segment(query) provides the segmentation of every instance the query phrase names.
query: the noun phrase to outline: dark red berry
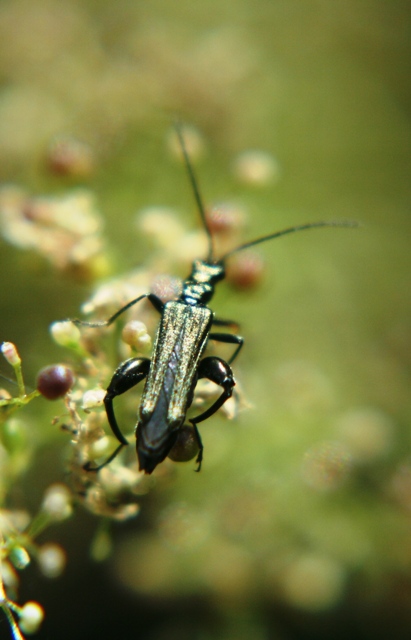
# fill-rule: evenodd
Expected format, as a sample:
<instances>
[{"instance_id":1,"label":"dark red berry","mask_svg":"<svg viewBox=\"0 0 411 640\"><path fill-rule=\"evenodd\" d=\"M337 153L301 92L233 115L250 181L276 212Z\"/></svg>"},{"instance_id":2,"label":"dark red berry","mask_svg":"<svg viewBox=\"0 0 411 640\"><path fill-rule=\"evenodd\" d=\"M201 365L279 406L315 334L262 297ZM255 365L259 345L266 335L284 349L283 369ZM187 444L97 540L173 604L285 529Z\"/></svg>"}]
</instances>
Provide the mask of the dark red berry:
<instances>
[{"instance_id":1,"label":"dark red berry","mask_svg":"<svg viewBox=\"0 0 411 640\"><path fill-rule=\"evenodd\" d=\"M175 462L186 462L192 459L199 452L199 446L193 426L185 425L179 430L176 442L168 455L169 458Z\"/></svg>"},{"instance_id":2,"label":"dark red berry","mask_svg":"<svg viewBox=\"0 0 411 640\"><path fill-rule=\"evenodd\" d=\"M50 400L55 400L65 395L73 385L75 380L74 375L71 369L65 365L59 364L47 366L39 371L37 378L37 390L46 398Z\"/></svg>"},{"instance_id":3,"label":"dark red berry","mask_svg":"<svg viewBox=\"0 0 411 640\"><path fill-rule=\"evenodd\" d=\"M227 281L235 288L241 290L247 290L255 288L261 283L264 273L264 262L260 256L250 251L248 251L238 256L234 256L227 266L226 277Z\"/></svg>"}]
</instances>

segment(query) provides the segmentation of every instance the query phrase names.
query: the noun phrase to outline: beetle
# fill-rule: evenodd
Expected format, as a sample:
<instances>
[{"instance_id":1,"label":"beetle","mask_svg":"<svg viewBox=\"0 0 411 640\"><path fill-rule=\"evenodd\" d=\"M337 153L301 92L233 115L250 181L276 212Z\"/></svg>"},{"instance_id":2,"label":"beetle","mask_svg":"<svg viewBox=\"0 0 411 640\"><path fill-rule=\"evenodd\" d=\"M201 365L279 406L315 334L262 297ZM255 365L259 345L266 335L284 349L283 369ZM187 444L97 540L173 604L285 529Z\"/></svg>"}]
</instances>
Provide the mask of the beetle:
<instances>
[{"instance_id":1,"label":"beetle","mask_svg":"<svg viewBox=\"0 0 411 640\"><path fill-rule=\"evenodd\" d=\"M92 327L110 326L124 312L146 298L161 316L154 345L152 358L134 357L122 362L115 371L106 392L104 403L109 425L120 444L109 458L101 465L97 467L86 465L89 470L97 471L113 460L121 449L129 443L119 428L113 406L113 400L145 379L145 384L141 398L137 424L135 429L137 454L140 470L149 475L170 453L182 432L188 410L191 406L197 381L205 377L219 386L223 390L212 405L199 415L189 419L198 444L197 467L196 472L200 470L203 457L203 446L197 425L211 416L232 396L235 383L231 365L240 352L244 342L242 337L234 333L212 331L212 325L236 329L237 325L234 321L218 319L208 305L214 295L215 286L225 278L225 262L233 254L267 241L303 230L324 227L352 227L358 224L350 221L321 221L290 227L247 242L233 249L218 259L214 255L213 239L207 221L205 210L195 174L187 150L180 125L175 125L185 165L203 227L208 239L208 254L206 259L194 259L190 276L184 281L180 298L163 303L154 293L144 294L130 301L107 320L98 322L88 322L76 319L71 320L74 324ZM227 362L216 356L201 357L209 340L233 345L235 350Z\"/></svg>"}]
</instances>

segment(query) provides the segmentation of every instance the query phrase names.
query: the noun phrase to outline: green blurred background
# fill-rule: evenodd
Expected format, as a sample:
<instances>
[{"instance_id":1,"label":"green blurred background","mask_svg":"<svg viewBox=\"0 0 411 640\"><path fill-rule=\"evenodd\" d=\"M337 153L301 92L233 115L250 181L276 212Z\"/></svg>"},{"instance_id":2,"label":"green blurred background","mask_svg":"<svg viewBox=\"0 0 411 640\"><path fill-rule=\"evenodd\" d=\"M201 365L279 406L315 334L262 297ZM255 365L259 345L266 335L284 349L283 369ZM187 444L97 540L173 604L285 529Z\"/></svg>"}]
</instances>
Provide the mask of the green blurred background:
<instances>
[{"instance_id":1,"label":"green blurred background","mask_svg":"<svg viewBox=\"0 0 411 640\"><path fill-rule=\"evenodd\" d=\"M141 263L149 255L144 244L129 228L135 211L151 204L178 207L187 226L195 226L197 216L184 172L167 151L166 139L175 114L202 131L207 149L197 168L206 201L231 200L242 203L249 212L248 238L305 221L342 218L362 221L362 229L310 232L264 247L268 275L257 292L239 295L222 285L212 304L220 316L238 319L247 343L235 369L252 407L231 424L216 417L202 426L206 461L199 477L186 464L169 483L158 482L143 500L139 519L114 529L114 552L109 561L96 567L87 557L96 520L81 511L66 525L49 533L69 550L67 575L50 584L32 569L22 577L22 597L41 600L48 615L38 638L234 638L249 639L408 638L411 631L410 284L411 8L404 0L204 0L200 2L133 1L3 0L0 4L0 179L39 194L60 194L80 181L51 175L46 165L47 150L54 135L71 135L91 146L96 168L81 182L93 191L106 222L106 233L116 275ZM93 287L59 275L40 259L1 241L0 266L2 275L0 340L14 340L22 355L28 384L32 384L38 368L65 356L47 335L50 321L74 315ZM272 153L280 166L279 179L258 189L238 181L231 170L236 156L251 147ZM47 483L64 479L64 466L41 464L50 460L46 446L30 476L39 482L15 489L20 501L34 503Z\"/></svg>"}]
</instances>

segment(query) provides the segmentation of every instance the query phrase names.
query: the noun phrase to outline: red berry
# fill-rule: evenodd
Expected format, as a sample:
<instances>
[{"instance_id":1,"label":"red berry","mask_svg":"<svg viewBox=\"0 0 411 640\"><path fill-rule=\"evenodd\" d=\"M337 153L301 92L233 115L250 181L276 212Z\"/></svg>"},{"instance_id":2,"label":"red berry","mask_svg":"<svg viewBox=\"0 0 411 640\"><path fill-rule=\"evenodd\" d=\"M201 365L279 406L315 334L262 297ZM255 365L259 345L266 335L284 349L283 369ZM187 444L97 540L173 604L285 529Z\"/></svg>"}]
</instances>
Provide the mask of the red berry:
<instances>
[{"instance_id":1,"label":"red berry","mask_svg":"<svg viewBox=\"0 0 411 640\"><path fill-rule=\"evenodd\" d=\"M65 395L73 385L75 380L74 375L71 369L65 365L58 364L48 366L40 370L37 377L37 390L46 398L50 400L55 400Z\"/></svg>"},{"instance_id":2,"label":"red berry","mask_svg":"<svg viewBox=\"0 0 411 640\"><path fill-rule=\"evenodd\" d=\"M255 288L261 283L264 273L264 262L260 256L250 251L247 251L238 256L234 256L227 265L226 276L227 281L234 287L240 290L247 290Z\"/></svg>"}]
</instances>

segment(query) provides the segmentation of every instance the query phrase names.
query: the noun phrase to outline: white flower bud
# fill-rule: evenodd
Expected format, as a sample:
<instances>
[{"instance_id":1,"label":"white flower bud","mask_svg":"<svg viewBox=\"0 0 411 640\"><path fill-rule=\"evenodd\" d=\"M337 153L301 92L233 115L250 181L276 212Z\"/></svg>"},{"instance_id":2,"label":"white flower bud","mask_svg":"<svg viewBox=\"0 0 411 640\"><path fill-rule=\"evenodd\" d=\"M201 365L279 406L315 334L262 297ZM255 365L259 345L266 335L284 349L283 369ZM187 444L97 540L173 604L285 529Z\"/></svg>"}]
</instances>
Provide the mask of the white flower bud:
<instances>
[{"instance_id":1,"label":"white flower bud","mask_svg":"<svg viewBox=\"0 0 411 640\"><path fill-rule=\"evenodd\" d=\"M68 347L72 346L76 346L79 344L80 336L81 336L80 331L77 326L70 321L59 321L51 324L50 328L50 332L55 342L60 345Z\"/></svg>"},{"instance_id":2,"label":"white flower bud","mask_svg":"<svg viewBox=\"0 0 411 640\"><path fill-rule=\"evenodd\" d=\"M47 513L52 520L59 521L67 519L72 513L71 494L68 488L62 484L52 484L46 491L43 498L42 510Z\"/></svg>"},{"instance_id":3,"label":"white flower bud","mask_svg":"<svg viewBox=\"0 0 411 640\"><path fill-rule=\"evenodd\" d=\"M278 181L280 174L280 167L276 158L269 153L261 150L250 150L242 152L236 159L233 168L236 178L243 183L255 186L264 186L267 184Z\"/></svg>"},{"instance_id":4,"label":"white flower bud","mask_svg":"<svg viewBox=\"0 0 411 640\"><path fill-rule=\"evenodd\" d=\"M1 345L1 350L5 358L10 365L14 367L21 364L21 359L19 355L16 347L13 343L9 342L3 342Z\"/></svg>"},{"instance_id":5,"label":"white flower bud","mask_svg":"<svg viewBox=\"0 0 411 640\"><path fill-rule=\"evenodd\" d=\"M64 570L66 563L66 553L62 547L53 543L47 543L40 548L39 550L37 559L43 575L49 578L55 578L60 576Z\"/></svg>"},{"instance_id":6,"label":"white flower bud","mask_svg":"<svg viewBox=\"0 0 411 640\"><path fill-rule=\"evenodd\" d=\"M151 347L151 338L147 331L145 324L137 320L132 320L125 325L122 331L122 338L125 343L136 348L138 351L147 352Z\"/></svg>"},{"instance_id":7,"label":"white flower bud","mask_svg":"<svg viewBox=\"0 0 411 640\"><path fill-rule=\"evenodd\" d=\"M19 613L19 627L23 632L28 634L35 633L38 629L44 618L44 611L42 607L38 603L33 601L29 601L22 607Z\"/></svg>"},{"instance_id":8,"label":"white flower bud","mask_svg":"<svg viewBox=\"0 0 411 640\"><path fill-rule=\"evenodd\" d=\"M106 394L106 390L99 388L95 389L89 390L84 393L82 400L82 408L87 411L94 408L102 406L104 398Z\"/></svg>"},{"instance_id":9,"label":"white flower bud","mask_svg":"<svg viewBox=\"0 0 411 640\"><path fill-rule=\"evenodd\" d=\"M103 436L91 444L90 443L89 452L90 459L94 460L95 459L105 455L108 451L111 444L111 439L107 436Z\"/></svg>"}]
</instances>

